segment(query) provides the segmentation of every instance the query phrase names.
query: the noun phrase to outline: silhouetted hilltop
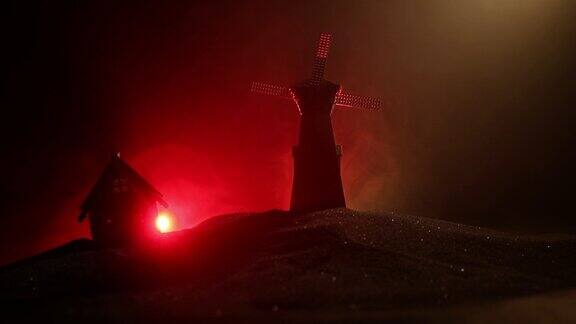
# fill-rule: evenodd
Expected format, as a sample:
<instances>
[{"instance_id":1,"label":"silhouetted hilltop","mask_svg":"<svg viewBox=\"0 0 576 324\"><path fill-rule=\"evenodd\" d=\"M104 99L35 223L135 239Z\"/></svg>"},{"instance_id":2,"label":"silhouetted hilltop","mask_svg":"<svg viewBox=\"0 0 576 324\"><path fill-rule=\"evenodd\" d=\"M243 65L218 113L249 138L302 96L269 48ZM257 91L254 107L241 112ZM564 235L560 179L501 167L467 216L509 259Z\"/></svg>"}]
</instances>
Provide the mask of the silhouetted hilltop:
<instances>
[{"instance_id":1,"label":"silhouetted hilltop","mask_svg":"<svg viewBox=\"0 0 576 324\"><path fill-rule=\"evenodd\" d=\"M138 249L96 250L88 243L75 243L76 248L64 248L0 269L0 300L14 317L37 317L59 319L132 319L161 320L165 318L227 320L231 321L285 319L303 322L323 320L356 322L396 318L415 318L416 314L437 305L465 307L479 301L488 302L506 297L531 294L574 286L576 282L575 236L519 236L437 220L382 212L361 212L343 209L336 209L301 215L275 211L263 213L226 215L210 219L192 229L167 234L149 246Z\"/></svg>"}]
</instances>

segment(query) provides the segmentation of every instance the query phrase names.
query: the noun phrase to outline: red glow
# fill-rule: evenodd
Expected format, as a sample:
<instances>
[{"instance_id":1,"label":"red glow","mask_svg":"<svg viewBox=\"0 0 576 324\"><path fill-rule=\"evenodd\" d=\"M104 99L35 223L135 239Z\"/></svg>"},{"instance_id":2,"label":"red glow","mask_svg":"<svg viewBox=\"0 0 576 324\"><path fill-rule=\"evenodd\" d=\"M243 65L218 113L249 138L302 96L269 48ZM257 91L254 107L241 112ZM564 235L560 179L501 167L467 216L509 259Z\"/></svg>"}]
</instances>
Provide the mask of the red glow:
<instances>
[{"instance_id":1,"label":"red glow","mask_svg":"<svg viewBox=\"0 0 576 324\"><path fill-rule=\"evenodd\" d=\"M167 212L160 212L155 220L155 224L157 229L160 233L164 233L172 231L174 226L172 216Z\"/></svg>"}]
</instances>

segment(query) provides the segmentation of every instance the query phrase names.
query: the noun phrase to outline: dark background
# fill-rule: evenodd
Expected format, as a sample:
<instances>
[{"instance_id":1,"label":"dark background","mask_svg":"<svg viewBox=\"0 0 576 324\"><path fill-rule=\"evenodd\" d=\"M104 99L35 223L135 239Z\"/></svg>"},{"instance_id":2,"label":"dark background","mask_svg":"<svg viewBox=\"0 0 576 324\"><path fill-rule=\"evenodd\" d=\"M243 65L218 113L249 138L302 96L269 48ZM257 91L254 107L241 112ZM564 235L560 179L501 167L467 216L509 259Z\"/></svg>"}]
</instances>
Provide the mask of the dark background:
<instances>
[{"instance_id":1,"label":"dark background","mask_svg":"<svg viewBox=\"0 0 576 324\"><path fill-rule=\"evenodd\" d=\"M335 34L326 78L341 83L349 92L382 98L387 104L379 113L339 108L333 114L337 141L344 146L342 169L347 199L351 208L390 210L509 230L574 232L576 221L573 208L575 121L576 4L571 0L379 1L137 1L58 1L9 1L2 4L1 124L1 186L3 202L0 220L0 263L4 263L89 233L86 224L77 224L78 206L113 152L117 150L164 194L181 228L189 227L210 216L229 212L287 208L291 177L291 146L296 142L298 116L295 105L281 99L252 96L248 93L251 80L288 85L309 76L315 43L321 31Z\"/></svg>"}]
</instances>

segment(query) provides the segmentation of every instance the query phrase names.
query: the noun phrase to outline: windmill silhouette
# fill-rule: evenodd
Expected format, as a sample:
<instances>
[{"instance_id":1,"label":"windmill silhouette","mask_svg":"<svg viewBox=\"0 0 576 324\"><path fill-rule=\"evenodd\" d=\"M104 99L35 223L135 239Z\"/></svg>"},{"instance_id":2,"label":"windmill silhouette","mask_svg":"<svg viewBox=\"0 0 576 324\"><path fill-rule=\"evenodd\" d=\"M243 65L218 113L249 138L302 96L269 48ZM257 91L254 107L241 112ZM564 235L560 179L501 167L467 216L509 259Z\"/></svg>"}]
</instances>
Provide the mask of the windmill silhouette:
<instances>
[{"instance_id":1,"label":"windmill silhouette","mask_svg":"<svg viewBox=\"0 0 576 324\"><path fill-rule=\"evenodd\" d=\"M291 87L286 87L257 82L252 83L251 92L281 97L294 100L299 110L301 117L298 145L293 148L294 168L293 183L290 210L300 212L342 207L346 207L340 171L341 146L335 143L331 120L331 114L334 105L375 110L381 108L379 99L345 93L341 90L341 86L324 79L324 72L333 36L324 33L320 35L312 70L312 77Z\"/></svg>"}]
</instances>

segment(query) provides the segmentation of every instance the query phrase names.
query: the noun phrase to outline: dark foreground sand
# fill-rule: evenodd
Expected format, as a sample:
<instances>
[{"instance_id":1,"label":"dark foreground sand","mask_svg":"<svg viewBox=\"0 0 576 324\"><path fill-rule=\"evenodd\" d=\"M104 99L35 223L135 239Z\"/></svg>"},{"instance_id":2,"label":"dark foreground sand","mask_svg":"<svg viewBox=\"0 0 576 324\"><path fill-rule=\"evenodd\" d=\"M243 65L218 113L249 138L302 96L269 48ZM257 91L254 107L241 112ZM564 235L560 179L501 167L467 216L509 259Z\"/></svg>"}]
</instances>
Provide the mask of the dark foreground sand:
<instances>
[{"instance_id":1,"label":"dark foreground sand","mask_svg":"<svg viewBox=\"0 0 576 324\"><path fill-rule=\"evenodd\" d=\"M532 237L514 235L430 219L380 212L362 212L340 209L301 215L292 215L279 211L257 214L226 215L209 220L193 229L169 234L143 249L95 251L90 241L81 240L45 254L0 269L0 319L41 319L46 321L111 320L129 322L140 321L195 320L214 322L377 322L381 321L479 323L489 321L520 323L531 322L576 322L576 292L568 290L576 285L576 237L555 235Z\"/></svg>"}]
</instances>

